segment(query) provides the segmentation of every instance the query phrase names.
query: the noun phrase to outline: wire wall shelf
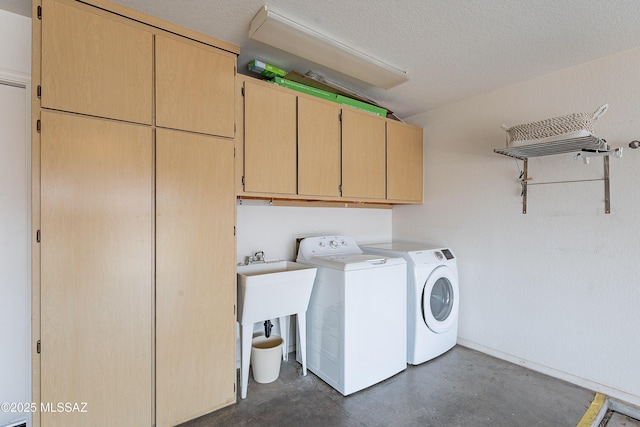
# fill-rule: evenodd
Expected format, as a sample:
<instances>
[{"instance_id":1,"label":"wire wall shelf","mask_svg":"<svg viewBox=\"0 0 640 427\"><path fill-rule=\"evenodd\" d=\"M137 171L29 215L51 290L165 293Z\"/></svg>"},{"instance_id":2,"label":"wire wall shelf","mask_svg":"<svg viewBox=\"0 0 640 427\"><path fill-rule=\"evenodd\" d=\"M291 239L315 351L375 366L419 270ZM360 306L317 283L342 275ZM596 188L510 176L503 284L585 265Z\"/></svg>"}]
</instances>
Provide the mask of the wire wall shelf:
<instances>
[{"instance_id":1,"label":"wire wall shelf","mask_svg":"<svg viewBox=\"0 0 640 427\"><path fill-rule=\"evenodd\" d=\"M560 139L548 142L535 143L514 147L493 149L495 153L511 157L516 159L523 160L524 166L523 171L519 178L522 188L522 213L526 215L527 209L527 191L528 185L538 185L533 183L528 183L528 159L534 157L538 157L571 153L577 153L574 158L584 160L585 164L589 164L589 157L603 157L604 175L601 180L604 181L604 191L605 213L610 214L610 193L609 160L609 156L622 157L622 148L611 149L605 140L589 134L588 136ZM583 180L572 180L574 181L555 182L560 183L579 182Z\"/></svg>"}]
</instances>

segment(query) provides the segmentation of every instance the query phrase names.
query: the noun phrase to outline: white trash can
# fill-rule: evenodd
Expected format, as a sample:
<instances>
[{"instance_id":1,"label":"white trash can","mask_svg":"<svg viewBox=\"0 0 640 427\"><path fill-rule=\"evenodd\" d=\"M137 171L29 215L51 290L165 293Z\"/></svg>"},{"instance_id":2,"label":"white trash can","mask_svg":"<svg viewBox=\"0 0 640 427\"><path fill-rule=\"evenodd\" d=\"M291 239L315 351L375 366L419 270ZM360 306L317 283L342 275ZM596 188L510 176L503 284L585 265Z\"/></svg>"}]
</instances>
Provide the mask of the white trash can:
<instances>
[{"instance_id":1,"label":"white trash can","mask_svg":"<svg viewBox=\"0 0 640 427\"><path fill-rule=\"evenodd\" d=\"M252 339L251 362L254 380L259 383L269 383L275 381L279 375L282 358L282 350L283 340L280 336L272 335L268 338L261 336L256 337Z\"/></svg>"}]
</instances>

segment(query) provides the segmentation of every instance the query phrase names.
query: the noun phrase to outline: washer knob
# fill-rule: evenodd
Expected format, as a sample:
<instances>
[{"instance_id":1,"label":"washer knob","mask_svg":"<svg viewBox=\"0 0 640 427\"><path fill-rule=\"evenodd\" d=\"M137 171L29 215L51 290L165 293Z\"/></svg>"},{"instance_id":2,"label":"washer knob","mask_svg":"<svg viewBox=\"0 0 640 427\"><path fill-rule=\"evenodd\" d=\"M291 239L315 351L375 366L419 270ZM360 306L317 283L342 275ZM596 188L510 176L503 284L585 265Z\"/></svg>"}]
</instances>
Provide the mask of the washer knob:
<instances>
[{"instance_id":1,"label":"washer knob","mask_svg":"<svg viewBox=\"0 0 640 427\"><path fill-rule=\"evenodd\" d=\"M441 261L444 258L441 252L437 251L435 253L437 259Z\"/></svg>"},{"instance_id":2,"label":"washer knob","mask_svg":"<svg viewBox=\"0 0 640 427\"><path fill-rule=\"evenodd\" d=\"M330 243L330 247L334 249L338 247L338 242L336 240L332 240Z\"/></svg>"}]
</instances>

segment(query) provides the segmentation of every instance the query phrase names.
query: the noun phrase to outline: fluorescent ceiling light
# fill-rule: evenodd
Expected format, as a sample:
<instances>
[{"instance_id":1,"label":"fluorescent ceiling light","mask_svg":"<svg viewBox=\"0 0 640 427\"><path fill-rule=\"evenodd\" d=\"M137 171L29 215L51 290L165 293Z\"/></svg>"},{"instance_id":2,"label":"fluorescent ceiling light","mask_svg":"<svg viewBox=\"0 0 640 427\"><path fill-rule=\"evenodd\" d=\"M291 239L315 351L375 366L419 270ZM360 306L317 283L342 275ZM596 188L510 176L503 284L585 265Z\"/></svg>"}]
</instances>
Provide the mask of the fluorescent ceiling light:
<instances>
[{"instance_id":1,"label":"fluorescent ceiling light","mask_svg":"<svg viewBox=\"0 0 640 427\"><path fill-rule=\"evenodd\" d=\"M409 80L408 74L404 71L396 68L356 50L315 31L268 10L265 5L252 20L248 36L253 39L314 62L377 87L389 89Z\"/></svg>"}]
</instances>

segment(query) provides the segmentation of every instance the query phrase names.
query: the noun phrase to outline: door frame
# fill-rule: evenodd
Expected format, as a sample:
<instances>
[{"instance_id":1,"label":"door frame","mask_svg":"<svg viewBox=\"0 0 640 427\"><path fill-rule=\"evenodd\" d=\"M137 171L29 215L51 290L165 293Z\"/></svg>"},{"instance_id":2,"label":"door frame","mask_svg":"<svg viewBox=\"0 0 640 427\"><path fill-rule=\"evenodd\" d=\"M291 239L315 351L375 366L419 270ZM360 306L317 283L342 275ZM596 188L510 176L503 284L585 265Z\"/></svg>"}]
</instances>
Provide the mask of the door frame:
<instances>
[{"instance_id":1,"label":"door frame","mask_svg":"<svg viewBox=\"0 0 640 427\"><path fill-rule=\"evenodd\" d=\"M25 174L26 182L23 183L26 194L26 224L25 243L26 251L24 255L26 263L25 280L25 298L27 303L24 318L25 324L24 331L25 335L29 337L27 352L28 360L32 360L32 313L33 308L32 297L32 244L31 240L32 230L32 161L31 108L32 97L31 88L31 76L28 74L12 71L0 68L0 84L24 89L25 101L25 136L24 145L26 162L25 167ZM28 396L32 396L33 388L33 382L32 373L33 367L30 363L28 366L28 378L25 379ZM30 413L25 412L27 425L31 425L32 418Z\"/></svg>"}]
</instances>

